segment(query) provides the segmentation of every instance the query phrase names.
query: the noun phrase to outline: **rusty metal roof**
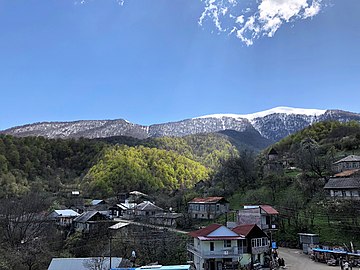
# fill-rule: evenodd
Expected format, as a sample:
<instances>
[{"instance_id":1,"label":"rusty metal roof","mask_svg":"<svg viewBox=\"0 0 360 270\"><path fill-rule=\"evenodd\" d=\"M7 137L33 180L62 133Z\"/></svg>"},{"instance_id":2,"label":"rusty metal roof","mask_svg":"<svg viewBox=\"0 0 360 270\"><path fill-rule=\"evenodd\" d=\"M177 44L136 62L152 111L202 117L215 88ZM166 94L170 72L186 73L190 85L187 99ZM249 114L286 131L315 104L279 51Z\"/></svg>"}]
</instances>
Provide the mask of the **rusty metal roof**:
<instances>
[{"instance_id":1,"label":"rusty metal roof","mask_svg":"<svg viewBox=\"0 0 360 270\"><path fill-rule=\"evenodd\" d=\"M195 198L191 201L188 203L216 203L220 201L229 202L223 197L207 197L203 198Z\"/></svg>"}]
</instances>

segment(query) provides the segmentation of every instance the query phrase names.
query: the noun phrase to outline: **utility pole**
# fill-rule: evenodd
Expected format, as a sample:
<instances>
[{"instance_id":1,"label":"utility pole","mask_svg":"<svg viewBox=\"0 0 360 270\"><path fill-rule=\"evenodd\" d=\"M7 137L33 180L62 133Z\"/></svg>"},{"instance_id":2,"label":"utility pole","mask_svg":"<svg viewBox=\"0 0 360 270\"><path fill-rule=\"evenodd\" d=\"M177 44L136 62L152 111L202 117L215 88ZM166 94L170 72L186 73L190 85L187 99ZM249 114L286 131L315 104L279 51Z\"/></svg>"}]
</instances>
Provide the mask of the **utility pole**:
<instances>
[{"instance_id":1,"label":"utility pole","mask_svg":"<svg viewBox=\"0 0 360 270\"><path fill-rule=\"evenodd\" d=\"M110 270L112 269L112 239L111 230L109 230L109 256L110 260L109 265L110 269L109 267Z\"/></svg>"}]
</instances>

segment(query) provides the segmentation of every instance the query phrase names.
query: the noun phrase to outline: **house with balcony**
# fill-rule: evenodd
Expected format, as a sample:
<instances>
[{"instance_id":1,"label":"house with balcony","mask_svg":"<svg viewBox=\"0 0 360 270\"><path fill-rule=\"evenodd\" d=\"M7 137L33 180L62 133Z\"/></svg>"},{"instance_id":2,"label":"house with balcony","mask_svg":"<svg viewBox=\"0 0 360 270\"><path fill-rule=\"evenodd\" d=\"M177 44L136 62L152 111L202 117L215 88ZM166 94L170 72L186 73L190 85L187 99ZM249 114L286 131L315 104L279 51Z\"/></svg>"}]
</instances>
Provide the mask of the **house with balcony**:
<instances>
[{"instance_id":1,"label":"house with balcony","mask_svg":"<svg viewBox=\"0 0 360 270\"><path fill-rule=\"evenodd\" d=\"M222 214L229 212L229 203L225 198L221 197L207 197L203 198L195 198L189 202L188 203L188 212L194 220L195 219L214 219L221 215Z\"/></svg>"},{"instance_id":2,"label":"house with balcony","mask_svg":"<svg viewBox=\"0 0 360 270\"><path fill-rule=\"evenodd\" d=\"M243 252L241 245L242 241L245 241L245 237L234 232L230 229L220 224L212 224L205 228L188 233L193 239L193 243L188 244L187 250L192 254L194 266L198 270L221 270L230 266L236 268L238 267L238 263L242 256Z\"/></svg>"},{"instance_id":3,"label":"house with balcony","mask_svg":"<svg viewBox=\"0 0 360 270\"><path fill-rule=\"evenodd\" d=\"M360 156L354 155L350 155L335 162L334 162L332 167L335 172L341 172L349 170L360 169Z\"/></svg>"},{"instance_id":4,"label":"house with balcony","mask_svg":"<svg viewBox=\"0 0 360 270\"><path fill-rule=\"evenodd\" d=\"M265 255L269 250L269 242L266 234L255 224L243 226L238 226L232 229L231 229L219 224L212 224L205 228L189 233L190 236L193 237L193 242L187 246L187 250L192 256L194 265L197 270L213 270L234 269L238 269L238 267L248 265L258 260L259 264L264 264L265 260Z\"/></svg>"},{"instance_id":5,"label":"house with balcony","mask_svg":"<svg viewBox=\"0 0 360 270\"><path fill-rule=\"evenodd\" d=\"M246 224L240 225L231 230L235 232L240 235L245 237L245 241L242 242L243 255L240 261L241 265L245 265L249 263L257 263L267 267L270 262L270 258L268 255L270 251L270 240L267 234L255 224Z\"/></svg>"},{"instance_id":6,"label":"house with balcony","mask_svg":"<svg viewBox=\"0 0 360 270\"><path fill-rule=\"evenodd\" d=\"M266 232L270 232L278 229L279 212L270 205L248 205L237 211L237 225L255 224L261 229Z\"/></svg>"}]
</instances>

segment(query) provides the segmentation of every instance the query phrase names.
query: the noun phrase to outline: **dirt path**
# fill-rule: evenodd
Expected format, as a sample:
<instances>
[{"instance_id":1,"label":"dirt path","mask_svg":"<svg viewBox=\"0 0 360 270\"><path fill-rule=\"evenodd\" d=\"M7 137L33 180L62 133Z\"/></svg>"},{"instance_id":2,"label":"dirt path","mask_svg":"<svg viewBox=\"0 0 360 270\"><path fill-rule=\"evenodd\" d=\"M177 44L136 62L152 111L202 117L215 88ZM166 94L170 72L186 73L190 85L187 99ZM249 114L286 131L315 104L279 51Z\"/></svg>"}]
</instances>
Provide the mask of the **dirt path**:
<instances>
[{"instance_id":1,"label":"dirt path","mask_svg":"<svg viewBox=\"0 0 360 270\"><path fill-rule=\"evenodd\" d=\"M329 266L323 263L321 263L315 262L310 259L308 255L303 254L301 250L293 249L281 248L280 247L278 251L279 257L284 258L286 266L286 269L297 270L331 270L329 269L336 270L340 270L340 266ZM355 267L357 268L353 268L353 270L359 270L359 268Z\"/></svg>"}]
</instances>

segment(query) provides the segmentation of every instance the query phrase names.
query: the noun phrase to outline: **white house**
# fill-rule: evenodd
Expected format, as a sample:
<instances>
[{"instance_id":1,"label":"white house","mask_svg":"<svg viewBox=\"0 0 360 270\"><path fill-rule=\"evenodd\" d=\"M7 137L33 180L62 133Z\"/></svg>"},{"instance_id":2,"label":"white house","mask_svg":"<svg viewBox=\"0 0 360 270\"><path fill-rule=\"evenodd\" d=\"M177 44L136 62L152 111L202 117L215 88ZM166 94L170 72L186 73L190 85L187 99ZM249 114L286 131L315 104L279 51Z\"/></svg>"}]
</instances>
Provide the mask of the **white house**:
<instances>
[{"instance_id":1,"label":"white house","mask_svg":"<svg viewBox=\"0 0 360 270\"><path fill-rule=\"evenodd\" d=\"M193 243L188 245L187 250L192 254L194 265L197 270L211 270L234 269L238 269L238 265L246 265L257 262L265 266L265 255L269 250L269 243L267 235L255 224L243 226L243 225L230 229L225 226L218 224L212 224L205 228L189 233L193 238Z\"/></svg>"},{"instance_id":2,"label":"white house","mask_svg":"<svg viewBox=\"0 0 360 270\"><path fill-rule=\"evenodd\" d=\"M221 270L226 265L232 265L236 268L242 256L243 251L241 248L241 243L245 241L245 237L237 234L225 226L218 224L212 224L207 227L190 233L193 238L193 244L188 244L188 250L193 256L193 261L197 270Z\"/></svg>"}]
</instances>

